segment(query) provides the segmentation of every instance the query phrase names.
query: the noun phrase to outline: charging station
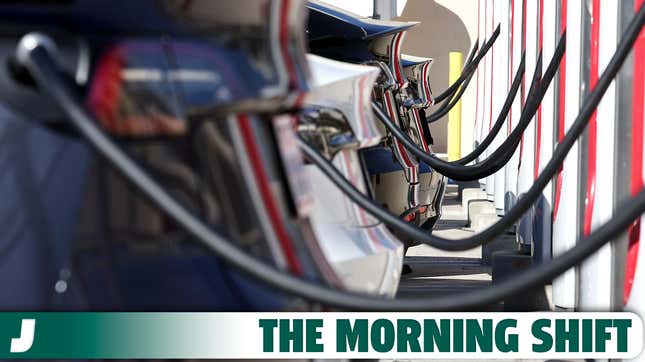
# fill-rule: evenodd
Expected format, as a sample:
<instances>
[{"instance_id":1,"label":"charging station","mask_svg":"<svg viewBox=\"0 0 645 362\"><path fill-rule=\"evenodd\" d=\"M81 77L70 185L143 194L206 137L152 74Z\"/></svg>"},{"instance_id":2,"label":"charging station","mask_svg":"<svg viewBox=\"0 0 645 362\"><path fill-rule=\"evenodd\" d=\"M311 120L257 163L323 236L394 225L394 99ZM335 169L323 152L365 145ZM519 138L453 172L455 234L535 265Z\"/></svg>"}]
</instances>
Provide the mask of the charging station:
<instances>
[{"instance_id":1,"label":"charging station","mask_svg":"<svg viewBox=\"0 0 645 362\"><path fill-rule=\"evenodd\" d=\"M510 46L512 50L509 55L512 61L512 68L509 74L508 82L511 83L519 66L524 49L523 42L523 24L524 18L523 14L524 0L511 0L510 9L510 20L512 24L510 35ZM505 177L504 197L505 203L504 208L504 212L510 209L515 203L517 196L517 186L520 152L518 148L513 154L505 168ZM516 96L512 104L508 117L508 126L506 130L506 136L510 135L515 126L519 121L523 104L524 85L520 91L520 96Z\"/></svg>"},{"instance_id":2,"label":"charging station","mask_svg":"<svg viewBox=\"0 0 645 362\"><path fill-rule=\"evenodd\" d=\"M498 0L495 9L495 23L500 25L500 35L491 51L495 53L496 57L493 70L494 94L491 113L490 113L489 125L492 125L496 120L503 106L505 97L500 95L507 95L509 88L507 81L510 54L509 47L509 0ZM494 206L498 215L503 215L505 196L505 167L493 175L494 183ZM499 132L495 138L491 149L496 149L501 145L505 138L503 132ZM502 125L502 129L506 128Z\"/></svg>"},{"instance_id":3,"label":"charging station","mask_svg":"<svg viewBox=\"0 0 645 362\"><path fill-rule=\"evenodd\" d=\"M50 103L67 124L52 126L49 119L35 119L48 131L64 129L104 158L105 166L120 172L128 186L148 197L159 234L177 230L209 258L205 264L226 270L225 287L244 285L254 290L258 280L266 293L287 294L289 307L319 308L323 306L372 311L462 310L492 307L530 309L536 304L514 305L511 299L531 299L551 283L553 308L568 311L616 311L624 308L645 313L645 260L639 258L642 216L645 209L645 133L645 41L643 0L614 2L558 0L477 0L478 43L457 80L442 92L410 87L410 66L430 73L430 58L402 57L403 39L417 23L360 18L317 2L284 2L271 0L271 14L253 2L257 23L238 35L226 20L227 40L240 36L244 46L230 50L227 42L216 48L208 41L197 45L171 40L162 47L158 41L123 45L117 60L104 44L91 43L100 32L85 37L101 54L82 85L71 77L79 51L53 35L16 31L16 44L7 45L9 67L4 82L23 82L13 96L29 106L29 97ZM404 250L424 243L424 249L451 255L445 263L458 270L453 252L479 252L505 238L512 240L492 255L492 278L485 287L458 294L398 296ZM214 114L230 117L210 130L207 149L213 166L212 188L227 184L210 198L198 192L181 196L207 202L201 215L172 193L176 184L198 190L201 171L192 173L193 157L181 154L181 177L166 183L156 176L153 163L137 162L138 152L127 152L137 135L148 143L183 137L195 114L210 122ZM336 201L362 218L355 227L376 251L389 247L388 268L352 266L334 269L324 250L343 261L342 248L319 249L322 240L338 239L342 224L327 221L316 230L303 203L309 190L327 204L329 220L333 220ZM433 153L424 114L457 102L474 75L476 91L474 137L475 151L460 159L447 161ZM489 225L463 227L458 238L434 227L437 220L418 221L432 207L438 220L446 186L444 177L478 184L476 190L491 208ZM328 103L311 102L307 67L315 65L304 54L306 40L314 57L338 57L327 71L338 76L342 69L354 69L354 80L331 77L321 96L336 88ZM167 78L178 82L186 96L182 112L162 109L151 94L172 94L177 90L158 80ZM160 16L171 35L192 34L185 22ZM215 73L209 61L222 56L240 76ZM282 30L283 14L302 14L309 8L312 22L304 32L304 15ZM393 166L397 179L368 173L373 164ZM357 150L364 147L385 149L386 159L370 160ZM299 169L306 165L326 187L312 188ZM361 274L389 273L385 282L366 285ZM375 130L368 142L355 135L351 124ZM351 270L353 290L345 288L336 270ZM222 81L244 88L236 97L219 89ZM260 34L267 37L267 54L252 52ZM168 72L165 56L169 48L175 52L177 69ZM206 109L214 88L223 94L215 110ZM379 193L398 200L401 211L375 196ZM238 170L222 182L220 167ZM431 256L425 270L408 272L420 274L440 264ZM91 99L115 89L116 99ZM40 18L29 13L30 26L38 29ZM114 124L133 121L121 133ZM230 202L238 189L243 197L239 203ZM478 254L470 267L485 265ZM264 25L272 29L271 35L256 31ZM245 234L239 226L260 225ZM274 65L278 67L274 79L266 74ZM458 200L458 188L452 184L452 200ZM59 57L57 43L68 57ZM171 145L185 152L181 141ZM348 243L359 241L345 233ZM334 164L333 154L344 158ZM422 285L431 277L421 275ZM133 114L118 113L122 107ZM123 27L129 36L133 27ZM221 216L222 224L211 222Z\"/></svg>"}]
</instances>

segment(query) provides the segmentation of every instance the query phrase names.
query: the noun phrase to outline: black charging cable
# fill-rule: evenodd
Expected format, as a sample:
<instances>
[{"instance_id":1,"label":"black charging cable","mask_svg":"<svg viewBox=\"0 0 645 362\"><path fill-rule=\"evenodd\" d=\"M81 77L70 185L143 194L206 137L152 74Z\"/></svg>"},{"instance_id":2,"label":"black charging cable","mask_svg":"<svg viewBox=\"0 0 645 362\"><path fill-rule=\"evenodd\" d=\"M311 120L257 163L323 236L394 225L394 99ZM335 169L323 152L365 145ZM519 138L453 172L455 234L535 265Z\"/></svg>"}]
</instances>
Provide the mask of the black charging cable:
<instances>
[{"instance_id":1,"label":"black charging cable","mask_svg":"<svg viewBox=\"0 0 645 362\"><path fill-rule=\"evenodd\" d=\"M500 26L499 24L489 40L484 44L475 58L473 58L471 62L467 62L463 69L461 74L448 88L438 95L434 97L435 104L441 102L445 99L452 99L456 91L461 87L465 80L472 76L480 62L492 47L499 36L500 32Z\"/></svg>"},{"instance_id":2,"label":"black charging cable","mask_svg":"<svg viewBox=\"0 0 645 362\"><path fill-rule=\"evenodd\" d=\"M467 89L474 74L474 71L468 75L466 79L463 83L456 91L456 93L454 93L437 109L432 113L426 116L426 122L429 124L434 123L438 121L444 116L450 112L460 100Z\"/></svg>"},{"instance_id":3,"label":"black charging cable","mask_svg":"<svg viewBox=\"0 0 645 362\"><path fill-rule=\"evenodd\" d=\"M443 103L439 108L429 115L426 116L426 122L433 123L438 121L449 112L453 109L455 105L459 102L466 90L471 80L474 75L479 62L484 57L482 56L472 66L464 67L464 71L462 71L462 76L466 79L459 86L454 88L451 94L447 97L448 101ZM493 42L490 43L491 47L497 37L494 35ZM483 55L491 48L487 47ZM461 75L459 79L461 79Z\"/></svg>"},{"instance_id":4,"label":"black charging cable","mask_svg":"<svg viewBox=\"0 0 645 362\"><path fill-rule=\"evenodd\" d=\"M522 112L518 124L508 137L500 146L485 159L473 165L466 165L456 162L449 162L427 153L417 146L415 142L393 123L377 103L373 103L372 108L377 117L400 143L415 156L441 174L458 181L474 181L490 176L504 167L513 154L520 143L523 133L530 124L559 67L565 51L565 34L563 34L559 42L554 55L549 64L543 78L540 81L541 69L541 53L538 59L538 65L535 70L531 88L525 107ZM539 84L535 92L533 92L535 84Z\"/></svg>"},{"instance_id":5,"label":"black charging cable","mask_svg":"<svg viewBox=\"0 0 645 362\"><path fill-rule=\"evenodd\" d=\"M306 156L315 164L352 200L375 217L393 229L411 239L443 250L456 251L466 250L489 243L520 219L540 197L544 188L558 171L572 146L585 129L589 119L629 53L633 42L632 28L628 28L614 55L599 80L595 88L584 101L576 119L563 139L555 149L552 157L538 176L531 188L494 224L477 234L459 239L449 239L436 236L414 225L401 220L355 188L335 167L314 149L300 140L301 147ZM558 68L552 60L546 73L556 72L551 68ZM543 82L537 92L543 94L546 90ZM400 131L395 125L393 129ZM563 43L561 39L559 49Z\"/></svg>"},{"instance_id":6,"label":"black charging cable","mask_svg":"<svg viewBox=\"0 0 645 362\"><path fill-rule=\"evenodd\" d=\"M579 264L611 240L615 238L645 211L645 191L641 191L631 200L622 204L617 208L622 211L609 221L592 232L588 237L578 241L576 246L549 262L532 267L489 287L451 295L422 298L407 298L387 299L340 291L306 281L279 270L248 254L222 235L216 232L177 201L158 183L100 129L96 122L88 113L61 73L60 68L45 45L48 41L45 37L30 33L21 40L17 53L19 61L28 69L41 90L57 101L81 135L110 163L159 208L229 265L265 284L287 293L327 305L351 310L372 311L453 311L472 310L504 299L530 289L546 284L575 265ZM602 92L592 91L577 120L588 118L594 109L586 110L588 103L597 103L613 78L608 70L621 67L645 21L645 5L640 10L630 24L617 51L597 84L596 89L604 88ZM575 144L575 140L564 140L558 147L566 153ZM619 51L628 46L628 51Z\"/></svg>"},{"instance_id":7,"label":"black charging cable","mask_svg":"<svg viewBox=\"0 0 645 362\"><path fill-rule=\"evenodd\" d=\"M498 118L505 118L510 110L511 106L519 88L524 72L524 51L522 55L522 60L509 92L506 98L506 100ZM438 110L426 118L426 123L433 123L440 120L444 116L453 109L455 105L459 102L466 90L470 79L472 77L472 73L465 85L459 89L459 91L446 107L442 107L446 105L445 104ZM515 85L517 79L517 87ZM520 74L518 81L518 74Z\"/></svg>"},{"instance_id":8,"label":"black charging cable","mask_svg":"<svg viewBox=\"0 0 645 362\"><path fill-rule=\"evenodd\" d=\"M448 89L438 96L433 98L433 105L436 105L447 98L439 107L438 109L434 111L431 115L425 116L425 123L429 123L428 117L432 116L449 108L446 112L453 108L452 101L455 98L461 98L463 91L468 85L477 66L482 58L478 58L476 65L474 61L475 56L478 55L479 39L477 39L466 62L463 67L460 76ZM466 73L471 69L473 69L470 74ZM461 77L463 74L464 78Z\"/></svg>"},{"instance_id":9,"label":"black charging cable","mask_svg":"<svg viewBox=\"0 0 645 362\"><path fill-rule=\"evenodd\" d=\"M462 72L466 69L470 67L472 62L473 62L474 57L478 54L479 46L479 38L477 38L474 45L473 46L467 59L466 62L462 68Z\"/></svg>"},{"instance_id":10,"label":"black charging cable","mask_svg":"<svg viewBox=\"0 0 645 362\"><path fill-rule=\"evenodd\" d=\"M452 162L458 164L465 165L477 159L492 143L502 128L506 120L518 92L520 88L525 71L525 55L523 51L520 64L518 68L510 89L502 108L495 122L484 139L472 152L460 159Z\"/></svg>"}]
</instances>

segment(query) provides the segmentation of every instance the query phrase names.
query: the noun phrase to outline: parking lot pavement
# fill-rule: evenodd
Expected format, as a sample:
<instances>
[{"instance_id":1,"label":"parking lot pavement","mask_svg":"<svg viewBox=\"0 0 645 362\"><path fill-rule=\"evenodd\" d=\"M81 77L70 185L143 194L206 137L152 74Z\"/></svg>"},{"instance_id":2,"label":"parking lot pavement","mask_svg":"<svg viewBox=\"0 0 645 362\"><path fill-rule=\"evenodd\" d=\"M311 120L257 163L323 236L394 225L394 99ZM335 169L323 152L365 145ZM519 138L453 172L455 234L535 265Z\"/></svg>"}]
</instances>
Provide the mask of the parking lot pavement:
<instances>
[{"instance_id":1,"label":"parking lot pavement","mask_svg":"<svg viewBox=\"0 0 645 362\"><path fill-rule=\"evenodd\" d=\"M482 248L478 247L470 250L458 252L448 252L425 245L419 245L408 250L404 262L411 267L412 272L402 277L398 293L398 297L416 297L446 295L489 286L492 282L492 271L490 265L482 265ZM477 225L477 229L470 227L474 219L478 219L479 214L469 214L458 197L458 190L457 185L448 185L442 209L442 217L434 229L433 234L448 238L461 238L471 235L495 222L499 217L489 218L486 225ZM498 247L506 248L516 237L510 233L502 236L491 244L491 248ZM551 288L547 285L544 290L546 304L539 309L548 310L553 310ZM480 309L487 311L501 311L504 305L500 303ZM487 213L483 207L481 213Z\"/></svg>"},{"instance_id":2,"label":"parking lot pavement","mask_svg":"<svg viewBox=\"0 0 645 362\"><path fill-rule=\"evenodd\" d=\"M452 293L464 292L472 289L485 287L491 284L491 268L481 264L481 247L461 252L446 252L423 244L409 249L404 262L412 267L412 273L403 276L399 290L398 296L405 297L415 297L445 295ZM448 185L445 196L442 211L442 217L433 231L434 235L450 238L461 238L473 234L474 230L470 229L468 225L468 216L459 200L456 185ZM490 306L489 310L499 310L501 305Z\"/></svg>"}]
</instances>

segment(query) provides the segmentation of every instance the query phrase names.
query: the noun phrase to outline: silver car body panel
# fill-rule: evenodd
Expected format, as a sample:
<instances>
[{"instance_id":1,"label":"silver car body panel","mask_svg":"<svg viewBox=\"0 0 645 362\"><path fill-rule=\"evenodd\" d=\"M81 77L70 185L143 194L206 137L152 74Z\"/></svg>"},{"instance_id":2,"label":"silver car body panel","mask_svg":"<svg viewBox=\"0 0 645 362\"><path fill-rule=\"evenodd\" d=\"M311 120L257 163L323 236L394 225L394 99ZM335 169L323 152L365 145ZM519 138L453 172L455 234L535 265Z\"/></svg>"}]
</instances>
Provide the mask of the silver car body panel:
<instances>
[{"instance_id":1,"label":"silver car body panel","mask_svg":"<svg viewBox=\"0 0 645 362\"><path fill-rule=\"evenodd\" d=\"M313 189L314 205L310 214L314 231L324 253L333 268L348 290L390 296L394 296L398 287L403 257L403 245L386 227L353 203L314 165L306 166ZM379 72L378 68L334 61L316 56L310 55L308 59L313 76L314 87L305 99L305 105L332 108L342 112L353 134L353 138L341 149L330 156L333 163L358 189L367 192L366 178L357 150L378 144L383 136L376 124L371 109L371 92Z\"/></svg>"}]
</instances>

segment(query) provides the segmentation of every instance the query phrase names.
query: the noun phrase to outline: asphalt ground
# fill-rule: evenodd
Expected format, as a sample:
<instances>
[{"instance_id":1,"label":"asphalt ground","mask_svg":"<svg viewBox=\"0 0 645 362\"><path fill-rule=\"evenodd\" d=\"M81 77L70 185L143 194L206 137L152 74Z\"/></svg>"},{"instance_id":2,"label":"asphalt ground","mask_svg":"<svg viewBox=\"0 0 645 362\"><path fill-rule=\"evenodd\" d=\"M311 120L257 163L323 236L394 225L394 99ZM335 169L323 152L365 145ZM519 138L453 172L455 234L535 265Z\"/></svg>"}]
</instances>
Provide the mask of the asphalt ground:
<instances>
[{"instance_id":1,"label":"asphalt ground","mask_svg":"<svg viewBox=\"0 0 645 362\"><path fill-rule=\"evenodd\" d=\"M419 245L408 250L404 262L412 268L412 272L402 277L399 289L398 296L405 297L420 297L465 292L473 289L487 287L492 283L491 267L481 264L481 247L461 252L447 252L425 245ZM469 226L468 216L459 199L457 185L448 185L444 199L442 210L442 217L435 227L433 233L439 236L450 238L460 238L476 233ZM490 306L489 311L501 310L501 305Z\"/></svg>"},{"instance_id":2,"label":"asphalt ground","mask_svg":"<svg viewBox=\"0 0 645 362\"><path fill-rule=\"evenodd\" d=\"M481 247L461 252L447 252L424 245L420 245L409 249L404 262L412 267L412 273L403 276L399 287L398 296L405 297L418 297L467 292L479 288L484 288L490 286L492 282L492 267L482 264L482 251ZM434 234L449 238L459 238L474 234L478 231L470 227L470 221L478 215L469 215L462 205L457 185L448 185L442 209L442 217L435 227ZM502 302L482 308L481 311L503 311L504 307ZM507 241L515 238L511 233L500 237ZM545 287L545 293L550 301L550 287ZM469 360L451 360L452 362L467 361ZM490 218L490 223L494 222L495 218ZM396 362L408 362L402 359ZM541 360L522 360L526 361L543 361ZM389 362L392 360L381 360L385 362Z\"/></svg>"},{"instance_id":3,"label":"asphalt ground","mask_svg":"<svg viewBox=\"0 0 645 362\"><path fill-rule=\"evenodd\" d=\"M425 245L409 248L404 262L412 268L412 273L403 275L397 296L404 297L417 297L443 295L466 292L479 288L484 288L490 286L492 282L492 270L490 263L482 264L482 247L460 252L448 252ZM470 205L470 214L459 196L463 194L463 186L461 194L457 185L448 185L444 199L441 219L437 224L433 233L446 238L461 238L469 236L497 221L498 217L494 211L494 207L490 201L474 200ZM513 247L515 235L509 232L498 237L491 245L499 245L504 248ZM545 310L552 309L551 296L551 288L547 285L540 297L543 301L538 309ZM503 302L481 308L482 311L500 311L504 310ZM482 203L491 203L483 206Z\"/></svg>"}]
</instances>

